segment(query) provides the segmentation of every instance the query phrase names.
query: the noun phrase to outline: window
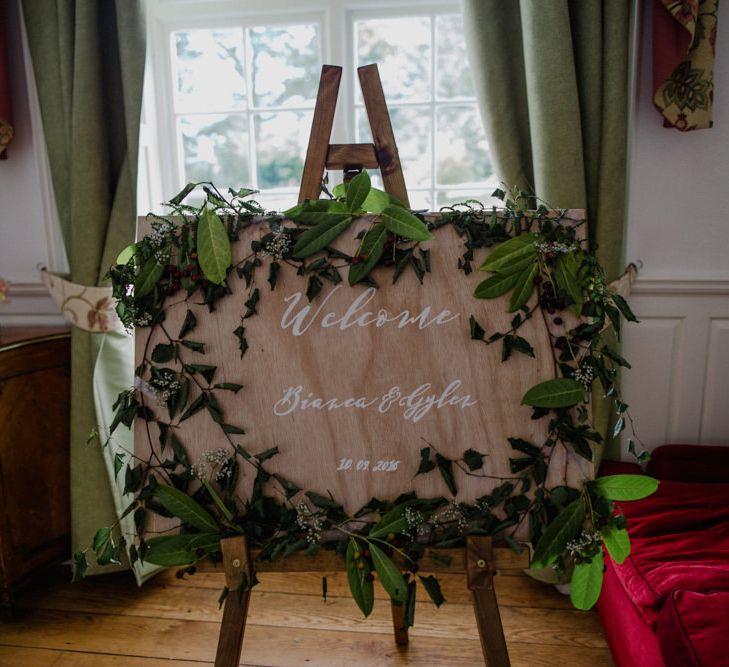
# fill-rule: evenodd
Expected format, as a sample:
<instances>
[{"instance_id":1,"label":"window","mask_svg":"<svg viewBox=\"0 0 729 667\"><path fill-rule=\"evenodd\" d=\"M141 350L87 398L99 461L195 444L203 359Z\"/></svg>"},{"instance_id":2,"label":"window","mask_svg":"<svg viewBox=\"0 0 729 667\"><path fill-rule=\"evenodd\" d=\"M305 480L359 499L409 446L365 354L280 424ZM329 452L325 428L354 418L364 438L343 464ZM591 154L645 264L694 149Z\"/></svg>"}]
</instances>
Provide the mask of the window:
<instances>
[{"instance_id":1,"label":"window","mask_svg":"<svg viewBox=\"0 0 729 667\"><path fill-rule=\"evenodd\" d=\"M185 0L149 0L151 73L146 87L141 160L140 212L159 208L154 205L190 181L212 180L221 187L249 186L261 190L259 200L270 209L286 207L296 199L307 146L321 66L325 62L343 65L344 71L332 141L340 143L372 141L355 68L373 62L378 64L413 208L432 209L469 198L487 199L495 180L468 70L458 3L371 2L350 6L345 0L327 0L306 12L302 1L292 10L279 0L245 3L246 9L253 5L260 11L240 10L236 2L192 2ZM378 174L372 173L375 184L381 186Z\"/></svg>"}]
</instances>

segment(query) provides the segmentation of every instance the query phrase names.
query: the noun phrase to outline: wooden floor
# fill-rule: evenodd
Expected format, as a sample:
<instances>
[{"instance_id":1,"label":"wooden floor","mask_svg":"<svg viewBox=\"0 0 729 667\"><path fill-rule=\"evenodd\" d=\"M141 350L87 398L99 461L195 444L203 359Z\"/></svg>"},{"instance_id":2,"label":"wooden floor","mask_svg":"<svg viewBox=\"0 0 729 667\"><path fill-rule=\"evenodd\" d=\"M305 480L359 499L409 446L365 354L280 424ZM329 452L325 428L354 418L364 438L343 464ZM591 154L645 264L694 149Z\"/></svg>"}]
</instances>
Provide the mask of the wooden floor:
<instances>
[{"instance_id":1,"label":"wooden floor","mask_svg":"<svg viewBox=\"0 0 729 667\"><path fill-rule=\"evenodd\" d=\"M111 665L129 667L190 667L213 662L221 614L216 603L224 580L218 573L201 573L178 581L171 572L160 575L138 590L127 573L90 578L80 584L68 584L60 574L47 576L20 595L14 619L0 624L0 665L16 667L103 667ZM328 595L326 603L321 597L321 575L265 573L253 593L241 664L249 666L362 666L417 665L431 667L483 664L474 618L463 576L442 575L442 586L447 602L438 610L428 601L417 602L415 625L410 631L410 646L403 651L396 648L392 637L389 606L381 589L372 616L365 622L347 593L344 573L328 575ZM599 667L613 665L597 614L573 611L568 599L549 587L522 576L497 576L499 602L512 665L527 667Z\"/></svg>"}]
</instances>

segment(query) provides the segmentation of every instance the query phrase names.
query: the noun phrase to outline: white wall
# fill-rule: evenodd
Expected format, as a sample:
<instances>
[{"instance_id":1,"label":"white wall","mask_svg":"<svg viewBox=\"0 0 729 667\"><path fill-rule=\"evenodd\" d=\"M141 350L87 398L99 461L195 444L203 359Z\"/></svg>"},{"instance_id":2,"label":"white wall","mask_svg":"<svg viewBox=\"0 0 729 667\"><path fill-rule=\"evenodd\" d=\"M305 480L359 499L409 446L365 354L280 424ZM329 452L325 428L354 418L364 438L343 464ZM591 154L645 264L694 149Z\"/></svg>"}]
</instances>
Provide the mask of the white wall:
<instances>
[{"instance_id":1,"label":"white wall","mask_svg":"<svg viewBox=\"0 0 729 667\"><path fill-rule=\"evenodd\" d=\"M40 283L37 266L41 264L60 271L66 270L62 247L58 241L60 234L47 179L41 177L48 173L44 145L39 120L37 103L31 106L26 66L23 50L19 4L16 0L11 0L8 4L9 65L14 119L15 136L8 149L8 160L0 160L0 275L11 281L10 303L0 305L0 324L42 324L63 323L62 318ZM34 87L30 87L30 93L34 95Z\"/></svg>"},{"instance_id":2,"label":"white wall","mask_svg":"<svg viewBox=\"0 0 729 667\"><path fill-rule=\"evenodd\" d=\"M729 42L721 32L717 41L715 68L714 128L684 133L665 128L652 102L650 3L645 3L638 69L637 92L633 118L628 211L627 256L630 261L641 260L644 265L631 300L642 324L629 326L625 335L625 355L633 362L633 370L625 374L626 401L633 406L639 433L650 449L665 442L700 442L708 444L729 444L729 216Z\"/></svg>"}]
</instances>

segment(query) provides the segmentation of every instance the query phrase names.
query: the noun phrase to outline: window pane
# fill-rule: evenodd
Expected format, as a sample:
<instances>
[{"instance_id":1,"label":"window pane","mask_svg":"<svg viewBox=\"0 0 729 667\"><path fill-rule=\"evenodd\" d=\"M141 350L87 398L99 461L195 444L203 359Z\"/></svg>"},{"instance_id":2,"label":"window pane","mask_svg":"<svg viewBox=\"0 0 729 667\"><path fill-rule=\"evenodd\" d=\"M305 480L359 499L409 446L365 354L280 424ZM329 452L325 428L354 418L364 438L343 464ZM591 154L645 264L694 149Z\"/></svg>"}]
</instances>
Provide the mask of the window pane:
<instances>
[{"instance_id":1,"label":"window pane","mask_svg":"<svg viewBox=\"0 0 729 667\"><path fill-rule=\"evenodd\" d=\"M412 210L425 210L430 211L432 206L432 200L430 191L408 191L409 204Z\"/></svg>"},{"instance_id":2,"label":"window pane","mask_svg":"<svg viewBox=\"0 0 729 667\"><path fill-rule=\"evenodd\" d=\"M424 187L430 187L432 170L431 161L432 150L431 143L431 118L430 107L426 106L390 108L391 121L407 187L411 188ZM358 109L358 141L365 142L372 142L372 137L365 109Z\"/></svg>"},{"instance_id":3,"label":"window pane","mask_svg":"<svg viewBox=\"0 0 729 667\"><path fill-rule=\"evenodd\" d=\"M213 180L219 188L237 187L250 185L250 175L248 167L248 147L247 124L244 116L236 114L205 114L180 117L180 128L182 133L183 145L185 178L187 182Z\"/></svg>"},{"instance_id":4,"label":"window pane","mask_svg":"<svg viewBox=\"0 0 729 667\"><path fill-rule=\"evenodd\" d=\"M245 103L245 71L244 67L243 34L241 28L228 30L196 30L176 32L172 34L173 51L173 67L176 79L176 109L186 111L222 110L243 108Z\"/></svg>"},{"instance_id":5,"label":"window pane","mask_svg":"<svg viewBox=\"0 0 729 667\"><path fill-rule=\"evenodd\" d=\"M474 92L467 57L463 34L464 30L462 15L443 15L436 17L436 90L438 99L449 99L467 97L474 97Z\"/></svg>"},{"instance_id":6,"label":"window pane","mask_svg":"<svg viewBox=\"0 0 729 667\"><path fill-rule=\"evenodd\" d=\"M438 184L457 184L482 183L492 176L493 170L486 140L479 115L475 104L460 106L437 108L436 165Z\"/></svg>"},{"instance_id":7,"label":"window pane","mask_svg":"<svg viewBox=\"0 0 729 667\"><path fill-rule=\"evenodd\" d=\"M424 101L430 99L431 87L430 74L431 44L430 17L408 17L391 19L361 20L355 22L355 31L357 46L357 66L377 63L387 101L405 100L410 101ZM361 92L356 84L357 99L361 101Z\"/></svg>"},{"instance_id":8,"label":"window pane","mask_svg":"<svg viewBox=\"0 0 729 667\"><path fill-rule=\"evenodd\" d=\"M495 178L494 183L480 190L467 191L459 190L441 190L437 192L437 203L438 209L443 206L447 206L462 203L468 200L475 200L483 204L487 207L494 205L500 206L504 205L501 201L490 197L496 186Z\"/></svg>"},{"instance_id":9,"label":"window pane","mask_svg":"<svg viewBox=\"0 0 729 667\"><path fill-rule=\"evenodd\" d=\"M251 46L252 58L251 72L253 84L254 102L255 106L294 106L313 105L316 95L321 65L318 27L315 23L283 27L257 27L248 30L248 38Z\"/></svg>"},{"instance_id":10,"label":"window pane","mask_svg":"<svg viewBox=\"0 0 729 667\"><path fill-rule=\"evenodd\" d=\"M299 188L311 125L313 112L279 112L255 114L256 155L257 161L258 187L263 189L290 186Z\"/></svg>"}]
</instances>

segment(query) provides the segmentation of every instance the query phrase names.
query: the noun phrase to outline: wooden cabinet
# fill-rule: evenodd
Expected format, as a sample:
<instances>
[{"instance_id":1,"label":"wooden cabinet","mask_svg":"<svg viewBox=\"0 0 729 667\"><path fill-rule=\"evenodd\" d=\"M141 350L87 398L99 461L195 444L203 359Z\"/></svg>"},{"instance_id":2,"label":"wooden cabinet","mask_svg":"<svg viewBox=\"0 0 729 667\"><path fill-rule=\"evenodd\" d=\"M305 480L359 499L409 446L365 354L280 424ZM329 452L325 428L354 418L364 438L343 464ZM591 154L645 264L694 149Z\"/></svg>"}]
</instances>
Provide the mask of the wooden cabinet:
<instances>
[{"instance_id":1,"label":"wooden cabinet","mask_svg":"<svg viewBox=\"0 0 729 667\"><path fill-rule=\"evenodd\" d=\"M69 557L70 515L69 480L70 398L70 335L67 331L29 330L24 331L3 329L0 339L0 605L11 605L13 588L37 568Z\"/></svg>"}]
</instances>

